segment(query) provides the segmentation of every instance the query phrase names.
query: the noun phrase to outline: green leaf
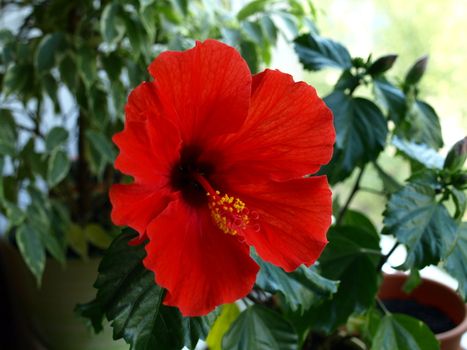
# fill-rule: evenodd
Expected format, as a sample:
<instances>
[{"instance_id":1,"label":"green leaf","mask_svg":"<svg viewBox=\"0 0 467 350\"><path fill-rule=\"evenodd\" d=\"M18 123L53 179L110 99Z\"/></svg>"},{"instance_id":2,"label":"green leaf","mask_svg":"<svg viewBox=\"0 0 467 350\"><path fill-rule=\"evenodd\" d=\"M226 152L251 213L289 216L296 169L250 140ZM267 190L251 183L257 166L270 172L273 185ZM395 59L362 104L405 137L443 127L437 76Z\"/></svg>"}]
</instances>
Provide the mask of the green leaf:
<instances>
[{"instance_id":1,"label":"green leaf","mask_svg":"<svg viewBox=\"0 0 467 350\"><path fill-rule=\"evenodd\" d=\"M69 228L68 228L66 232L66 236L67 242L71 249L83 259L87 259L88 255L88 247L84 230L80 226L76 224L71 224Z\"/></svg>"},{"instance_id":2,"label":"green leaf","mask_svg":"<svg viewBox=\"0 0 467 350\"><path fill-rule=\"evenodd\" d=\"M103 10L100 22L100 29L103 37L106 42L110 44L114 44L122 39L125 33L125 26L121 16L122 9L120 4L112 2L105 6L104 10Z\"/></svg>"},{"instance_id":3,"label":"green leaf","mask_svg":"<svg viewBox=\"0 0 467 350\"><path fill-rule=\"evenodd\" d=\"M230 304L226 304L222 306L221 312L219 316L216 320L211 329L206 340L207 347L211 350L222 350L222 339L227 332L230 328L232 324L237 318L240 314L239 307L234 303Z\"/></svg>"},{"instance_id":4,"label":"green leaf","mask_svg":"<svg viewBox=\"0 0 467 350\"><path fill-rule=\"evenodd\" d=\"M416 84L420 81L424 74L426 70L428 61L428 56L421 56L423 57L419 58L409 70L405 78L405 84L408 85L412 85Z\"/></svg>"},{"instance_id":5,"label":"green leaf","mask_svg":"<svg viewBox=\"0 0 467 350\"><path fill-rule=\"evenodd\" d=\"M338 283L322 277L312 269L301 266L295 271L291 273L287 273L279 267L266 262L258 257L254 257L261 269L256 282L259 287L270 293L281 293L291 310L294 311L300 310L302 312L314 305L318 304L324 300L329 299L337 289Z\"/></svg>"},{"instance_id":6,"label":"green leaf","mask_svg":"<svg viewBox=\"0 0 467 350\"><path fill-rule=\"evenodd\" d=\"M63 144L67 141L68 137L68 131L62 127L57 126L51 129L46 136L45 141L47 151L50 152L54 151L57 147Z\"/></svg>"},{"instance_id":7,"label":"green leaf","mask_svg":"<svg viewBox=\"0 0 467 350\"><path fill-rule=\"evenodd\" d=\"M78 77L77 66L74 54L70 53L66 53L61 59L59 65L59 69L61 80L66 84L70 91L74 91L78 82Z\"/></svg>"},{"instance_id":8,"label":"green leaf","mask_svg":"<svg viewBox=\"0 0 467 350\"><path fill-rule=\"evenodd\" d=\"M55 32L57 33L48 34L43 37L36 51L36 55L35 60L38 71L41 72L49 70L55 66L56 62L56 58L59 52L64 49L66 43L65 38L63 33Z\"/></svg>"},{"instance_id":9,"label":"green leaf","mask_svg":"<svg viewBox=\"0 0 467 350\"><path fill-rule=\"evenodd\" d=\"M13 93L23 93L28 86L34 73L33 66L28 64L14 64L9 66L7 70L3 79L3 93L7 96Z\"/></svg>"},{"instance_id":10,"label":"green leaf","mask_svg":"<svg viewBox=\"0 0 467 350\"><path fill-rule=\"evenodd\" d=\"M262 45L263 41L263 33L261 27L258 23L246 21L247 22L242 23L242 27L244 31L246 34L247 40L252 42L256 44L257 45Z\"/></svg>"},{"instance_id":11,"label":"green leaf","mask_svg":"<svg viewBox=\"0 0 467 350\"><path fill-rule=\"evenodd\" d=\"M240 52L241 54L248 64L250 70L253 74L258 72L259 68L259 60L257 52L256 46L253 42L249 41L242 41L240 44Z\"/></svg>"},{"instance_id":12,"label":"green leaf","mask_svg":"<svg viewBox=\"0 0 467 350\"><path fill-rule=\"evenodd\" d=\"M393 122L397 124L404 119L405 115L407 111L407 106L406 99L404 93L400 89L396 87L383 77L379 77L373 80L374 91L377 100L387 111L388 116Z\"/></svg>"},{"instance_id":13,"label":"green leaf","mask_svg":"<svg viewBox=\"0 0 467 350\"><path fill-rule=\"evenodd\" d=\"M97 78L96 55L94 51L90 47L83 46L78 50L77 55L77 69L85 84L87 88L91 87L94 82L95 82Z\"/></svg>"},{"instance_id":14,"label":"green leaf","mask_svg":"<svg viewBox=\"0 0 467 350\"><path fill-rule=\"evenodd\" d=\"M6 109L0 109L0 154L13 156L16 152L17 133L16 124L13 116L10 110Z\"/></svg>"},{"instance_id":15,"label":"green leaf","mask_svg":"<svg viewBox=\"0 0 467 350\"><path fill-rule=\"evenodd\" d=\"M467 257L467 222L462 222L458 227L457 237L458 237L457 241L451 254L447 258L445 262L444 267L448 273L450 273L459 283L458 291L466 301L467 299L467 263L466 265Z\"/></svg>"},{"instance_id":16,"label":"green leaf","mask_svg":"<svg viewBox=\"0 0 467 350\"><path fill-rule=\"evenodd\" d=\"M448 190L449 193L452 198L455 205L455 211L454 216L453 216L455 220L461 220L464 216L467 206L467 202L466 193L453 187L449 187Z\"/></svg>"},{"instance_id":17,"label":"green leaf","mask_svg":"<svg viewBox=\"0 0 467 350\"><path fill-rule=\"evenodd\" d=\"M419 286L422 281L420 273L418 269L415 268L410 270L410 273L404 284L402 288L403 290L406 294L410 294L413 290Z\"/></svg>"},{"instance_id":18,"label":"green leaf","mask_svg":"<svg viewBox=\"0 0 467 350\"><path fill-rule=\"evenodd\" d=\"M443 146L443 142L440 124L438 115L432 107L425 102L417 100L411 107L403 122L399 125L396 125L395 134L400 137L419 144L425 144L436 150L437 150Z\"/></svg>"},{"instance_id":19,"label":"green leaf","mask_svg":"<svg viewBox=\"0 0 467 350\"><path fill-rule=\"evenodd\" d=\"M268 15L263 15L260 20L260 24L264 35L267 37L270 42L274 44L276 42L277 38L278 31L274 23Z\"/></svg>"},{"instance_id":20,"label":"green leaf","mask_svg":"<svg viewBox=\"0 0 467 350\"><path fill-rule=\"evenodd\" d=\"M112 163L114 161L117 154L116 150L112 143L107 139L105 135L97 131L93 130L89 130L86 132L86 136L90 143L95 149L108 163Z\"/></svg>"},{"instance_id":21,"label":"green leaf","mask_svg":"<svg viewBox=\"0 0 467 350\"><path fill-rule=\"evenodd\" d=\"M420 269L431 264L436 264L450 253L456 240L456 222L450 217L446 208L436 200L435 186L428 179L420 178L409 183L401 190L392 195L386 207L384 214L384 233L394 235L401 243L405 244L408 250L408 255L404 267L409 268L416 268Z\"/></svg>"},{"instance_id":22,"label":"green leaf","mask_svg":"<svg viewBox=\"0 0 467 350\"><path fill-rule=\"evenodd\" d=\"M315 330L328 333L346 322L349 316L354 313L363 313L373 304L377 289L377 266L381 257L378 235L370 230L363 230L359 227L341 226L339 227L332 227L328 234L329 243L319 259L322 275L327 278L340 281L337 292L331 300L325 301L316 307L309 308L302 318Z\"/></svg>"},{"instance_id":23,"label":"green leaf","mask_svg":"<svg viewBox=\"0 0 467 350\"><path fill-rule=\"evenodd\" d=\"M113 242L105 254L99 266L99 274L94 286L97 290L96 298L88 304L79 305L76 310L80 315L90 320L95 330L98 331L102 328L101 324L104 314L111 323L114 339L122 338L129 344L131 350L151 350L156 348L163 350L180 349L187 343L191 348L198 338L203 338L209 327L213 317L209 315L202 318L184 319L178 309L162 305L164 290L155 284L153 272L145 269L142 263L145 254L144 245L134 246L127 245L135 234L122 233Z\"/></svg>"},{"instance_id":24,"label":"green leaf","mask_svg":"<svg viewBox=\"0 0 467 350\"><path fill-rule=\"evenodd\" d=\"M38 285L42 284L41 283L42 276L45 266L45 259L46 261L45 249L40 238L40 233L36 231L34 227L30 225L26 224L20 226L17 231L16 238L17 243L21 254L28 267L35 277Z\"/></svg>"},{"instance_id":25,"label":"green leaf","mask_svg":"<svg viewBox=\"0 0 467 350\"><path fill-rule=\"evenodd\" d=\"M358 166L362 166L369 161L375 160L380 152L385 146L387 131L387 123L383 115L377 106L372 102L363 98L354 98L347 95L341 91L335 91L324 99L329 108L333 111L335 128L337 133L336 138L336 148L343 150L341 162L342 162L342 170L350 172Z\"/></svg>"},{"instance_id":26,"label":"green leaf","mask_svg":"<svg viewBox=\"0 0 467 350\"><path fill-rule=\"evenodd\" d=\"M9 225L12 227L20 225L25 219L26 217L24 212L15 204L11 203L8 201L4 201L3 204L6 210L6 216L9 222Z\"/></svg>"},{"instance_id":27,"label":"green leaf","mask_svg":"<svg viewBox=\"0 0 467 350\"><path fill-rule=\"evenodd\" d=\"M262 306L258 305L253 305L241 313L228 332L223 339L222 346L223 350L295 350L298 348L298 337L292 327L281 315Z\"/></svg>"},{"instance_id":28,"label":"green leaf","mask_svg":"<svg viewBox=\"0 0 467 350\"><path fill-rule=\"evenodd\" d=\"M269 2L270 4L271 0L253 0L255 1L248 2L237 14L237 20L241 22L242 21L246 19L248 17L257 13L264 12L265 7Z\"/></svg>"},{"instance_id":29,"label":"green leaf","mask_svg":"<svg viewBox=\"0 0 467 350\"><path fill-rule=\"evenodd\" d=\"M47 176L47 180L50 186L52 187L56 185L64 179L68 173L70 168L70 161L68 157L67 153L60 149L56 149L51 155L49 159L48 165Z\"/></svg>"},{"instance_id":30,"label":"green leaf","mask_svg":"<svg viewBox=\"0 0 467 350\"><path fill-rule=\"evenodd\" d=\"M392 143L397 149L405 154L409 158L421 164L427 168L432 169L443 169L444 157L439 154L432 148L424 144L418 144L401 139L396 136L392 139Z\"/></svg>"},{"instance_id":31,"label":"green leaf","mask_svg":"<svg viewBox=\"0 0 467 350\"><path fill-rule=\"evenodd\" d=\"M341 224L343 226L349 226L358 227L361 229L366 231L376 237L378 236L378 232L375 226L367 216L360 212L351 209L347 209L343 217Z\"/></svg>"},{"instance_id":32,"label":"green leaf","mask_svg":"<svg viewBox=\"0 0 467 350\"><path fill-rule=\"evenodd\" d=\"M374 162L374 166L378 174L379 179L381 180L383 187L386 193L390 194L400 190L402 186L397 180L386 172L378 163Z\"/></svg>"},{"instance_id":33,"label":"green leaf","mask_svg":"<svg viewBox=\"0 0 467 350\"><path fill-rule=\"evenodd\" d=\"M440 350L439 344L435 337L428 327L422 322L406 315L398 314L390 314L383 317L381 321L371 348L373 350Z\"/></svg>"},{"instance_id":34,"label":"green leaf","mask_svg":"<svg viewBox=\"0 0 467 350\"><path fill-rule=\"evenodd\" d=\"M182 320L182 325L184 337L184 345L190 349L194 350L196 347L200 339L206 339L208 335L211 328L217 319L219 315L218 309L217 309L205 316L201 317L184 317Z\"/></svg>"},{"instance_id":35,"label":"green leaf","mask_svg":"<svg viewBox=\"0 0 467 350\"><path fill-rule=\"evenodd\" d=\"M389 54L391 55L386 55L379 58L370 65L367 70L367 73L371 75L372 76L377 76L385 72L391 68L394 64L398 56L394 54Z\"/></svg>"},{"instance_id":36,"label":"green leaf","mask_svg":"<svg viewBox=\"0 0 467 350\"><path fill-rule=\"evenodd\" d=\"M87 224L84 229L84 234L87 240L93 244L93 245L102 249L107 249L111 243L112 238L100 225L96 224Z\"/></svg>"},{"instance_id":37,"label":"green leaf","mask_svg":"<svg viewBox=\"0 0 467 350\"><path fill-rule=\"evenodd\" d=\"M311 34L306 34L295 39L295 50L299 57L300 62L304 65L305 69L314 71L329 67L338 68L344 70L352 67L352 60L350 55L346 48L339 43L334 41Z\"/></svg>"}]
</instances>

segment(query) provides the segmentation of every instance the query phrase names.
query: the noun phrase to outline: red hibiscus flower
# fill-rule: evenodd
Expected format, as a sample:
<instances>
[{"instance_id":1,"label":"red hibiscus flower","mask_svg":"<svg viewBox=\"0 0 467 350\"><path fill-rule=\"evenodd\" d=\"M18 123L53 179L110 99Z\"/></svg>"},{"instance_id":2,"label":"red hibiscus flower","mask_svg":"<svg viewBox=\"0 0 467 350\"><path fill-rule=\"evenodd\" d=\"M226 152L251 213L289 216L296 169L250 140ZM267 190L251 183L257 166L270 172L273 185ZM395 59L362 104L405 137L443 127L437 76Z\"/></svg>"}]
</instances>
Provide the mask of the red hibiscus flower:
<instances>
[{"instance_id":1,"label":"red hibiscus flower","mask_svg":"<svg viewBox=\"0 0 467 350\"><path fill-rule=\"evenodd\" d=\"M208 40L185 52L165 52L158 56L148 68L154 82L144 82L131 93L126 108L125 130L115 135L114 141L121 151L115 162L116 168L134 178L134 184L115 184L110 191L113 222L118 225L127 225L139 232L138 242L149 241L146 245L145 267L155 272L155 282L168 290L163 304L177 306L186 317L206 314L218 305L235 301L249 293L255 282L258 266L250 256L250 246L254 247L261 258L288 271L294 270L301 264L311 265L317 259L326 244L326 233L331 221L331 194L326 178L322 176L303 177L316 172L330 160L335 136L331 113L312 87L302 82L295 83L289 75L271 69L252 76L246 63L235 49L214 40Z\"/></svg>"}]
</instances>

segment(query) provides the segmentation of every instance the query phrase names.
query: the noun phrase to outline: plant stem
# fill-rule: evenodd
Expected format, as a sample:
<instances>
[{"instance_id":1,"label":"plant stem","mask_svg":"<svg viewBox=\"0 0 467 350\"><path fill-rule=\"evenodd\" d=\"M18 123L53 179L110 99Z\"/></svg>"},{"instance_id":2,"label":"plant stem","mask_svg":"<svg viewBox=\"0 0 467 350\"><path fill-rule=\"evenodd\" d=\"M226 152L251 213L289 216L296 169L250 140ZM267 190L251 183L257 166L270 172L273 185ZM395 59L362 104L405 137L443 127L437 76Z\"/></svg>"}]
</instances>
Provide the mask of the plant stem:
<instances>
[{"instance_id":1,"label":"plant stem","mask_svg":"<svg viewBox=\"0 0 467 350\"><path fill-rule=\"evenodd\" d=\"M396 241L392 248L390 250L387 254L383 256L379 264L378 265L377 270L380 271L385 263L386 263L389 258L394 252L398 247L400 244L400 243Z\"/></svg>"},{"instance_id":2,"label":"plant stem","mask_svg":"<svg viewBox=\"0 0 467 350\"><path fill-rule=\"evenodd\" d=\"M362 186L361 185L359 189L363 191L377 195L385 196L386 194L382 191L367 187Z\"/></svg>"},{"instance_id":3,"label":"plant stem","mask_svg":"<svg viewBox=\"0 0 467 350\"><path fill-rule=\"evenodd\" d=\"M339 213L336 222L336 226L341 224L341 223L343 219L344 215L348 208L355 195L358 191L360 188L360 182L362 178L365 169L365 165L364 167L362 167L359 173L355 183L347 200L342 208Z\"/></svg>"},{"instance_id":4,"label":"plant stem","mask_svg":"<svg viewBox=\"0 0 467 350\"><path fill-rule=\"evenodd\" d=\"M383 311L384 313L388 315L388 314L392 314L391 313L386 307L379 297L376 297L376 301L379 306Z\"/></svg>"}]
</instances>

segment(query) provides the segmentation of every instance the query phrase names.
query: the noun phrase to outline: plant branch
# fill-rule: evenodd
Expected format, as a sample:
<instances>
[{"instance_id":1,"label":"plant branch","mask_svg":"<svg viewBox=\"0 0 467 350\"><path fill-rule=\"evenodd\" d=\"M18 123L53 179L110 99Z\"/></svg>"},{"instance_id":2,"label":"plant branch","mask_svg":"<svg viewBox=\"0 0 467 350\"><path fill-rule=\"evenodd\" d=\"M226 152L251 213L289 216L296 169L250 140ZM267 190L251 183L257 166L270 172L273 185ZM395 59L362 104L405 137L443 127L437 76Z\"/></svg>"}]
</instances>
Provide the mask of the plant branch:
<instances>
[{"instance_id":1,"label":"plant branch","mask_svg":"<svg viewBox=\"0 0 467 350\"><path fill-rule=\"evenodd\" d=\"M336 225L340 225L347 210L355 195L358 191L360 188L360 182L362 178L365 168L365 166L363 166L360 171L357 178L355 183L347 200L342 208L339 213L336 221Z\"/></svg>"},{"instance_id":2,"label":"plant branch","mask_svg":"<svg viewBox=\"0 0 467 350\"><path fill-rule=\"evenodd\" d=\"M383 256L378 265L377 270L380 271L385 263L387 262L389 258L394 252L398 247L400 244L401 243L396 241L392 248L390 250L387 254Z\"/></svg>"},{"instance_id":3,"label":"plant branch","mask_svg":"<svg viewBox=\"0 0 467 350\"><path fill-rule=\"evenodd\" d=\"M386 194L382 191L375 189L363 186L359 186L361 187L359 189L363 191L377 195L384 196L386 196Z\"/></svg>"}]
</instances>

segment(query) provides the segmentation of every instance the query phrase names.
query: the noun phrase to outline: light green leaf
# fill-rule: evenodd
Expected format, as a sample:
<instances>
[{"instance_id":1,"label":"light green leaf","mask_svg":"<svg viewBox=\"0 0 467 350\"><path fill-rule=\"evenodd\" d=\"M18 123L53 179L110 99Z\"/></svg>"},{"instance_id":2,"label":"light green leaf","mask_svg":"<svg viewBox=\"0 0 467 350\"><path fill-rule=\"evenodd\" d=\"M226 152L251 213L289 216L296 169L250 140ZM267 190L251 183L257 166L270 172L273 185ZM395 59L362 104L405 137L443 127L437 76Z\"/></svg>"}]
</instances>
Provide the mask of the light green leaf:
<instances>
[{"instance_id":1,"label":"light green leaf","mask_svg":"<svg viewBox=\"0 0 467 350\"><path fill-rule=\"evenodd\" d=\"M395 136L392 140L392 144L400 151L404 153L406 156L430 169L443 169L444 157L439 154L432 148L424 144L418 144L401 139Z\"/></svg>"},{"instance_id":2,"label":"light green leaf","mask_svg":"<svg viewBox=\"0 0 467 350\"><path fill-rule=\"evenodd\" d=\"M125 33L125 26L121 16L122 9L120 4L112 2L105 6L104 10L103 10L100 22L100 29L103 37L106 42L110 44L114 44L122 39Z\"/></svg>"},{"instance_id":3,"label":"light green leaf","mask_svg":"<svg viewBox=\"0 0 467 350\"><path fill-rule=\"evenodd\" d=\"M232 324L237 318L240 314L239 307L234 303L230 304L226 304L222 306L220 315L219 316L213 325L206 339L206 343L210 350L222 350L222 339L227 332L230 328Z\"/></svg>"},{"instance_id":4,"label":"light green leaf","mask_svg":"<svg viewBox=\"0 0 467 350\"><path fill-rule=\"evenodd\" d=\"M439 344L435 337L428 327L422 322L414 318L400 314L390 314L383 317L381 321L373 342L371 349L374 350L439 350Z\"/></svg>"},{"instance_id":5,"label":"light green leaf","mask_svg":"<svg viewBox=\"0 0 467 350\"><path fill-rule=\"evenodd\" d=\"M52 187L56 185L64 179L68 173L70 168L70 161L68 157L67 153L60 149L56 149L51 155L48 162L47 178L48 184Z\"/></svg>"},{"instance_id":6,"label":"light green leaf","mask_svg":"<svg viewBox=\"0 0 467 350\"><path fill-rule=\"evenodd\" d=\"M67 242L71 249L83 259L88 259L88 247L84 230L80 226L75 224L71 224L69 228L68 228L66 232L66 236Z\"/></svg>"},{"instance_id":7,"label":"light green leaf","mask_svg":"<svg viewBox=\"0 0 467 350\"><path fill-rule=\"evenodd\" d=\"M41 283L42 276L45 266L46 255L45 254L45 249L42 243L39 232L37 232L33 226L26 224L20 226L17 231L16 238L17 243L21 254L23 258L30 270L34 275L36 279L37 284L40 285Z\"/></svg>"},{"instance_id":8,"label":"light green leaf","mask_svg":"<svg viewBox=\"0 0 467 350\"><path fill-rule=\"evenodd\" d=\"M350 68L352 65L352 60L350 55L346 48L340 44L334 41L311 34L306 34L295 39L295 50L299 57L300 61L306 69L313 71L320 70L327 67L339 68L344 70Z\"/></svg>"},{"instance_id":9,"label":"light green leaf","mask_svg":"<svg viewBox=\"0 0 467 350\"><path fill-rule=\"evenodd\" d=\"M259 305L253 305L241 313L223 339L222 344L223 350L296 350L298 347L298 337L291 325L279 314L271 310Z\"/></svg>"},{"instance_id":10,"label":"light green leaf","mask_svg":"<svg viewBox=\"0 0 467 350\"><path fill-rule=\"evenodd\" d=\"M68 131L62 127L57 126L51 129L46 136L45 140L46 148L48 152L52 152L56 148L66 142L68 138Z\"/></svg>"},{"instance_id":11,"label":"light green leaf","mask_svg":"<svg viewBox=\"0 0 467 350\"><path fill-rule=\"evenodd\" d=\"M102 249L107 249L112 241L112 237L98 224L87 224L84 229L84 234L87 240L93 244L93 245Z\"/></svg>"},{"instance_id":12,"label":"light green leaf","mask_svg":"<svg viewBox=\"0 0 467 350\"><path fill-rule=\"evenodd\" d=\"M242 21L246 19L248 17L260 12L264 12L265 6L272 0L255 0L247 3L237 14L237 20L241 22Z\"/></svg>"}]
</instances>

